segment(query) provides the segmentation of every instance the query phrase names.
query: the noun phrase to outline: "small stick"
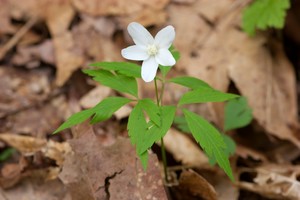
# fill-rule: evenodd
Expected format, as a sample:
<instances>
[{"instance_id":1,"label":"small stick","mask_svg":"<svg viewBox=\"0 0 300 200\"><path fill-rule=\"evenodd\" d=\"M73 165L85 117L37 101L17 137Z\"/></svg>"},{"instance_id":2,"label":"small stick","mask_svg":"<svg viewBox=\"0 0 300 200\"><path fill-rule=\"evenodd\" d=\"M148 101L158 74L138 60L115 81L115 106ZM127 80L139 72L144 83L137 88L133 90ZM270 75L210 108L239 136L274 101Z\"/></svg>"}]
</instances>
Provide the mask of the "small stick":
<instances>
[{"instance_id":1,"label":"small stick","mask_svg":"<svg viewBox=\"0 0 300 200\"><path fill-rule=\"evenodd\" d=\"M14 47L17 43L31 28L37 21L38 18L37 17L33 17L20 29L19 30L5 45L0 48L0 60L3 59L3 58L10 49Z\"/></svg>"}]
</instances>

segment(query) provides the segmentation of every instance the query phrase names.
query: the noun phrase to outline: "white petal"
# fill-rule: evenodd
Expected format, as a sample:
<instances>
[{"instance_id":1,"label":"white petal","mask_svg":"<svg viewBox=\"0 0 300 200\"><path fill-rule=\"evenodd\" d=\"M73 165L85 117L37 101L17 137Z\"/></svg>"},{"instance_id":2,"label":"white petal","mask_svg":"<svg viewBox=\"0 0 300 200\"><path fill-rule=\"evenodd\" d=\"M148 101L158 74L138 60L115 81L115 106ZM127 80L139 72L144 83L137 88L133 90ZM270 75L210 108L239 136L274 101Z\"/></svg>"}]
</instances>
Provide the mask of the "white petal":
<instances>
[{"instance_id":1,"label":"white petal","mask_svg":"<svg viewBox=\"0 0 300 200\"><path fill-rule=\"evenodd\" d=\"M171 66L175 65L176 61L171 53L168 49L160 49L158 53L155 57L156 61L161 65L166 66Z\"/></svg>"},{"instance_id":2,"label":"white petal","mask_svg":"<svg viewBox=\"0 0 300 200\"><path fill-rule=\"evenodd\" d=\"M159 31L155 37L155 44L159 46L159 48L164 48L168 49L172 44L175 38L175 31L173 26L168 26Z\"/></svg>"},{"instance_id":3,"label":"white petal","mask_svg":"<svg viewBox=\"0 0 300 200\"><path fill-rule=\"evenodd\" d=\"M135 22L131 22L128 26L128 28L127 29L135 44L137 45L144 46L148 46L149 44L153 44L154 42L153 36L140 24Z\"/></svg>"},{"instance_id":4,"label":"white petal","mask_svg":"<svg viewBox=\"0 0 300 200\"><path fill-rule=\"evenodd\" d=\"M121 54L124 58L131 60L142 61L140 60L145 60L149 58L149 54L148 56L146 49L136 45L132 45L134 46L130 46L124 49L122 49Z\"/></svg>"},{"instance_id":5,"label":"white petal","mask_svg":"<svg viewBox=\"0 0 300 200\"><path fill-rule=\"evenodd\" d=\"M156 61L154 57L150 57L150 58L144 61L142 65L141 73L142 79L146 82L150 82L155 78L158 67L158 63Z\"/></svg>"}]
</instances>

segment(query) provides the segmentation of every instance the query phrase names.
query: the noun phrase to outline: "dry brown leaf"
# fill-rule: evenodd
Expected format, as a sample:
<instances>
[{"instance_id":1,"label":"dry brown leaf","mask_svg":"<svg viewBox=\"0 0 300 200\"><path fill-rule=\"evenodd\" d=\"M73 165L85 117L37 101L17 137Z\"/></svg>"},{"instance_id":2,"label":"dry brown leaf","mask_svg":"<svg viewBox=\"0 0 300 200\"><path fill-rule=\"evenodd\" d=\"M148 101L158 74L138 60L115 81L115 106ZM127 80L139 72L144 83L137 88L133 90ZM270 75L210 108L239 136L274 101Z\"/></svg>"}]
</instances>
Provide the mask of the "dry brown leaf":
<instances>
[{"instance_id":1,"label":"dry brown leaf","mask_svg":"<svg viewBox=\"0 0 300 200\"><path fill-rule=\"evenodd\" d=\"M88 62L105 61L117 61L122 59L121 54L121 49L113 43L112 37L108 35L108 37L104 31L98 31L99 29L95 29L95 27L90 24L86 23L80 23L80 24L72 29L72 33L73 35L74 41L77 51L83 54L83 53L89 58Z\"/></svg>"},{"instance_id":2,"label":"dry brown leaf","mask_svg":"<svg viewBox=\"0 0 300 200\"><path fill-rule=\"evenodd\" d=\"M27 136L17 135L10 133L1 133L0 136L0 140L1 140L13 147L24 154L31 155L42 149L46 144L48 142L44 139L40 139L32 137Z\"/></svg>"},{"instance_id":3,"label":"dry brown leaf","mask_svg":"<svg viewBox=\"0 0 300 200\"><path fill-rule=\"evenodd\" d=\"M54 2L48 0L44 0L44 2L43 6L45 9L42 15L44 15L46 22L52 36L53 37L58 36L65 33L68 29L73 18L75 14L75 10L71 4L71 0L59 0Z\"/></svg>"},{"instance_id":4,"label":"dry brown leaf","mask_svg":"<svg viewBox=\"0 0 300 200\"><path fill-rule=\"evenodd\" d=\"M68 187L73 199L78 200L84 199L88 200L95 199L104 199L110 196L111 199L146 199L149 195L153 199L167 199L164 191L160 174L158 163L154 156L150 156L149 161L148 169L145 173L140 164L140 162L136 157L135 151L128 139L120 139L114 144L110 146L104 147L100 145L99 141L94 134L90 126L89 128L84 130L80 128L83 132L75 134L80 136L79 138L71 140L70 141L74 154L68 158L65 162L60 178L65 184ZM88 126L83 124L84 125L78 125L86 128Z\"/></svg>"},{"instance_id":5,"label":"dry brown leaf","mask_svg":"<svg viewBox=\"0 0 300 200\"><path fill-rule=\"evenodd\" d=\"M197 0L172 0L172 2L186 4L193 3Z\"/></svg>"},{"instance_id":6,"label":"dry brown leaf","mask_svg":"<svg viewBox=\"0 0 300 200\"><path fill-rule=\"evenodd\" d=\"M81 14L82 19L84 24L85 24L90 27L94 27L93 28L104 36L106 37L110 37L113 36L114 32L115 32L117 27L116 22L113 18L103 17L93 17L89 15L85 14Z\"/></svg>"},{"instance_id":7,"label":"dry brown leaf","mask_svg":"<svg viewBox=\"0 0 300 200\"><path fill-rule=\"evenodd\" d=\"M61 95L52 99L48 99L48 102L40 101L40 103L43 103L43 106L37 107L32 107L17 113L13 115L11 115L6 118L6 123L9 125L3 129L3 132L11 132L16 134L20 133L38 137L39 138L45 138L48 134L52 133L59 124L64 120L62 116L56 114L61 112L61 114L65 113L67 109L66 98ZM8 124L14 124L12 126Z\"/></svg>"},{"instance_id":8,"label":"dry brown leaf","mask_svg":"<svg viewBox=\"0 0 300 200\"><path fill-rule=\"evenodd\" d=\"M126 105L122 107L114 113L114 116L119 120L129 116L132 110L132 107L128 105Z\"/></svg>"},{"instance_id":9,"label":"dry brown leaf","mask_svg":"<svg viewBox=\"0 0 300 200\"><path fill-rule=\"evenodd\" d=\"M72 34L70 32L66 31L58 36L54 37L53 42L54 43L55 55L57 66L57 73L55 83L58 86L62 86L69 78L75 70L76 70L83 64L84 60L83 56L80 53L76 52L76 48Z\"/></svg>"},{"instance_id":10,"label":"dry brown leaf","mask_svg":"<svg viewBox=\"0 0 300 200\"><path fill-rule=\"evenodd\" d=\"M24 157L20 157L18 163L5 163L1 169L0 184L1 188L9 188L13 186L19 182L21 180L24 169L28 166L28 162L26 161Z\"/></svg>"},{"instance_id":11,"label":"dry brown leaf","mask_svg":"<svg viewBox=\"0 0 300 200\"><path fill-rule=\"evenodd\" d=\"M231 79L234 82L241 94L247 97L250 105L253 109L254 117L267 132L281 139L288 140L300 147L300 141L294 134L298 124L296 112L297 108L294 71L291 65L283 54L282 48L276 43L266 46L267 37L260 34L253 38L248 37L247 35L236 28L239 24L240 14L245 2L238 2L232 5L232 0L228 0L221 3L214 1L198 1L188 6L176 5L171 5L168 10L170 14L170 23L175 25L177 32L176 46L182 54L181 59L178 63L178 68L185 69L188 75L195 76L204 80L217 89L223 91L227 91ZM222 127L223 121L223 112L222 105L210 104L211 115L213 116L213 120L218 126ZM180 18L176 15L183 15L187 15Z\"/></svg>"},{"instance_id":12,"label":"dry brown leaf","mask_svg":"<svg viewBox=\"0 0 300 200\"><path fill-rule=\"evenodd\" d=\"M294 134L297 123L297 116L296 85L294 75L294 71L291 65L283 54L283 49L276 44L271 46L267 49L263 47L265 39L264 37L258 36L255 38L249 38L244 34L235 30L229 31L228 32L231 36L244 45L237 45L236 42L232 40L228 45L233 50L232 57L234 60L228 68L230 76L241 93L242 94L247 97L249 104L253 109L253 114L261 126L262 126L271 134L279 138L288 140L300 147L300 141ZM255 87L252 87L253 83L255 83Z\"/></svg>"},{"instance_id":13,"label":"dry brown leaf","mask_svg":"<svg viewBox=\"0 0 300 200\"><path fill-rule=\"evenodd\" d=\"M191 140L187 135L180 132L175 129L171 128L167 133L164 138L164 143L166 148L174 157L177 161L182 162L183 165L185 165L193 167L200 167L208 164L208 159L206 155L201 151L198 145Z\"/></svg>"},{"instance_id":14,"label":"dry brown leaf","mask_svg":"<svg viewBox=\"0 0 300 200\"><path fill-rule=\"evenodd\" d=\"M179 180L179 184L175 189L174 193L178 199L194 199L213 200L217 200L217 195L215 190L211 184L200 175L190 169L191 170L186 170L181 173Z\"/></svg>"},{"instance_id":15,"label":"dry brown leaf","mask_svg":"<svg viewBox=\"0 0 300 200\"><path fill-rule=\"evenodd\" d=\"M0 89L1 93L0 98L0 118L8 115L30 106L48 97L50 90L49 82L48 77L50 72L46 70L40 71L24 71L18 70L14 68L1 66L0 71Z\"/></svg>"},{"instance_id":16,"label":"dry brown leaf","mask_svg":"<svg viewBox=\"0 0 300 200\"><path fill-rule=\"evenodd\" d=\"M154 9L158 10L162 9L168 4L169 0L155 0L151 1L143 0L134 0L130 1L122 0L105 0L99 1L95 0L85 1L76 0L72 0L73 4L80 12L87 13L94 16L105 15L127 15L133 13L142 12L145 7L150 7Z\"/></svg>"},{"instance_id":17,"label":"dry brown leaf","mask_svg":"<svg viewBox=\"0 0 300 200\"><path fill-rule=\"evenodd\" d=\"M94 88L85 95L80 99L80 105L84 108L86 109L91 108L95 106L101 101L107 97L109 96L112 91L112 89L108 87L101 85L98 86Z\"/></svg>"},{"instance_id":18,"label":"dry brown leaf","mask_svg":"<svg viewBox=\"0 0 300 200\"><path fill-rule=\"evenodd\" d=\"M163 24L166 20L167 19L167 15L165 11L163 10L157 10L150 7L145 7L147 8L143 9L143 12L135 12L127 16L122 16L117 18L121 26L125 30L129 23L134 22L132 21L138 22L144 26L146 27L148 26L155 25L159 25Z\"/></svg>"},{"instance_id":19,"label":"dry brown leaf","mask_svg":"<svg viewBox=\"0 0 300 200\"><path fill-rule=\"evenodd\" d=\"M10 19L10 7L9 0L1 0L0 3L0 25L1 23L0 30L0 36L5 33L13 33L15 31L15 27L11 24Z\"/></svg>"},{"instance_id":20,"label":"dry brown leaf","mask_svg":"<svg viewBox=\"0 0 300 200\"><path fill-rule=\"evenodd\" d=\"M249 148L242 145L238 145L236 146L236 150L235 154L242 158L247 159L250 157L251 158L257 161L268 162L268 158L267 160L266 156L259 152L255 150Z\"/></svg>"},{"instance_id":21,"label":"dry brown leaf","mask_svg":"<svg viewBox=\"0 0 300 200\"><path fill-rule=\"evenodd\" d=\"M29 177L20 182L20 183L13 188L11 188L8 190L3 190L1 195L5 196L5 200L35 200L33 199L40 200L71 200L70 196L66 190L65 186L59 180L45 181L37 177Z\"/></svg>"},{"instance_id":22,"label":"dry brown leaf","mask_svg":"<svg viewBox=\"0 0 300 200\"><path fill-rule=\"evenodd\" d=\"M40 139L33 137L28 136L16 135L9 133L1 133L0 135L0 139L11 146L27 156L32 155L39 151L41 151L44 155L45 156L56 161L57 166L61 166L65 159L71 152L71 148L69 144L65 142L61 143L50 140L48 141L45 139Z\"/></svg>"},{"instance_id":23,"label":"dry brown leaf","mask_svg":"<svg viewBox=\"0 0 300 200\"><path fill-rule=\"evenodd\" d=\"M49 64L54 64L54 53L53 44L51 40L46 40L40 44L36 45L30 46L19 45L17 48L17 52L14 55L12 59L12 63L16 65L26 65L27 68L32 68L41 66L40 65L40 61L42 61Z\"/></svg>"},{"instance_id":24,"label":"dry brown leaf","mask_svg":"<svg viewBox=\"0 0 300 200\"><path fill-rule=\"evenodd\" d=\"M56 163L58 166L62 166L63 163L66 158L72 151L71 147L70 147L69 143L65 142L60 143L58 142L54 142L53 140L49 140L44 148L41 149L42 153L47 157L56 161Z\"/></svg>"},{"instance_id":25,"label":"dry brown leaf","mask_svg":"<svg viewBox=\"0 0 300 200\"><path fill-rule=\"evenodd\" d=\"M237 184L240 188L248 190L254 192L258 193L268 198L279 199L285 199L296 200L300 199L300 183L298 179L300 172L299 166L283 165L275 165L270 164L266 165L253 169L249 168L244 168L240 169L240 174L244 173L248 173L255 174L255 176L252 182L239 181Z\"/></svg>"}]
</instances>

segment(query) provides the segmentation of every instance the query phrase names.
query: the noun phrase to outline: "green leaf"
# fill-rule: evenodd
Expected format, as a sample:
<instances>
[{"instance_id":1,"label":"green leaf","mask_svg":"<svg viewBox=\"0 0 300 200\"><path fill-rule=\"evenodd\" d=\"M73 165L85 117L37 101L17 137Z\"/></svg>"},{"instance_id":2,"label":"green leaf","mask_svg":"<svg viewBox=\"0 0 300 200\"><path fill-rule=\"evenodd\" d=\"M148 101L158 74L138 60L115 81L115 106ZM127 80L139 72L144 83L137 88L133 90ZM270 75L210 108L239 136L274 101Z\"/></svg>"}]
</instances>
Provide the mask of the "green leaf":
<instances>
[{"instance_id":1,"label":"green leaf","mask_svg":"<svg viewBox=\"0 0 300 200\"><path fill-rule=\"evenodd\" d=\"M171 47L169 49L174 58L175 58L176 62L180 59L180 55L179 50L178 52L172 44Z\"/></svg>"},{"instance_id":2,"label":"green leaf","mask_svg":"<svg viewBox=\"0 0 300 200\"><path fill-rule=\"evenodd\" d=\"M0 162L6 161L8 159L16 152L16 149L12 148L8 148L4 150L0 153Z\"/></svg>"},{"instance_id":3,"label":"green leaf","mask_svg":"<svg viewBox=\"0 0 300 200\"><path fill-rule=\"evenodd\" d=\"M226 145L221 135L217 129L215 128L208 122L200 116L196 114L185 109L183 111L190 130L191 130L192 134L195 139L201 146L209 157L215 159L220 167L221 167L230 178L232 180L234 180L232 172L228 158L225 151L226 149Z\"/></svg>"},{"instance_id":4,"label":"green leaf","mask_svg":"<svg viewBox=\"0 0 300 200\"><path fill-rule=\"evenodd\" d=\"M228 157L233 155L234 154L236 150L236 146L235 142L232 138L225 134L221 134L226 145L226 147L225 151Z\"/></svg>"},{"instance_id":5,"label":"green leaf","mask_svg":"<svg viewBox=\"0 0 300 200\"><path fill-rule=\"evenodd\" d=\"M224 130L226 131L234 129L243 127L251 123L253 117L252 116L252 110L249 106L245 97L241 97L239 98L233 99L227 102L226 106L225 107L225 111Z\"/></svg>"},{"instance_id":6,"label":"green leaf","mask_svg":"<svg viewBox=\"0 0 300 200\"><path fill-rule=\"evenodd\" d=\"M142 107L140 103L138 103L132 110L129 116L127 127L129 138L130 136L130 140L133 145L135 144L139 144L143 142L142 140L143 140L142 136L146 134L147 128L147 122L146 122Z\"/></svg>"},{"instance_id":7,"label":"green leaf","mask_svg":"<svg viewBox=\"0 0 300 200\"><path fill-rule=\"evenodd\" d=\"M174 123L178 129L185 133L191 133L188 126L184 116L175 116L174 121Z\"/></svg>"},{"instance_id":8,"label":"green leaf","mask_svg":"<svg viewBox=\"0 0 300 200\"><path fill-rule=\"evenodd\" d=\"M55 134L63 130L71 127L75 125L79 124L83 122L93 115L95 112L93 108L85 110L84 110L74 114L67 119L59 128L55 130L53 134Z\"/></svg>"},{"instance_id":9,"label":"green leaf","mask_svg":"<svg viewBox=\"0 0 300 200\"><path fill-rule=\"evenodd\" d=\"M131 100L123 97L108 97L96 105L95 107L85 110L79 112L74 114L67 119L53 134L55 134L63 130L71 127L78 124L82 123L93 115L94 115L93 120L92 118L91 123L94 123L102 121L107 119L111 117L114 112L124 105L128 103L133 100Z\"/></svg>"},{"instance_id":10,"label":"green leaf","mask_svg":"<svg viewBox=\"0 0 300 200\"><path fill-rule=\"evenodd\" d=\"M196 89L202 87L206 87L211 88L207 83L199 79L193 77L183 76L182 77L178 77L170 79L169 82L171 82L187 87L191 89Z\"/></svg>"},{"instance_id":11,"label":"green leaf","mask_svg":"<svg viewBox=\"0 0 300 200\"><path fill-rule=\"evenodd\" d=\"M96 62L98 63L94 63L90 64L90 66L97 67L107 70L112 70L124 75L131 77L140 78L141 76L141 67L138 65L133 63L127 62Z\"/></svg>"},{"instance_id":12,"label":"green leaf","mask_svg":"<svg viewBox=\"0 0 300 200\"><path fill-rule=\"evenodd\" d=\"M256 28L263 30L267 29L269 27L279 28L283 28L286 14L286 10L290 7L290 1L288 0L255 0L252 4L243 11L242 26L243 30L249 34L251 36L255 35L255 32Z\"/></svg>"},{"instance_id":13,"label":"green leaf","mask_svg":"<svg viewBox=\"0 0 300 200\"><path fill-rule=\"evenodd\" d=\"M220 91L211 88L205 87L200 87L196 89L188 92L183 95L179 102L179 105L195 103L217 102L221 102L235 98L239 97L239 95L232 94L228 93L224 93Z\"/></svg>"},{"instance_id":14,"label":"green leaf","mask_svg":"<svg viewBox=\"0 0 300 200\"><path fill-rule=\"evenodd\" d=\"M227 156L228 157L232 156L235 152L236 150L236 145L233 139L225 134L221 134L221 135L223 138L224 143L226 144L225 153ZM214 165L216 162L215 158L211 157L210 159L209 157L209 163L212 165Z\"/></svg>"},{"instance_id":15,"label":"green leaf","mask_svg":"<svg viewBox=\"0 0 300 200\"><path fill-rule=\"evenodd\" d=\"M170 128L172 124L175 115L176 109L176 107L174 106L162 106L161 108L160 106L161 112L161 121L162 123L160 127L154 125L149 128L145 134L141 133L140 138L141 136L141 142L139 145L137 142L137 151L139 155L146 151L147 150L152 146L155 141L159 141L167 132Z\"/></svg>"},{"instance_id":16,"label":"green leaf","mask_svg":"<svg viewBox=\"0 0 300 200\"><path fill-rule=\"evenodd\" d=\"M146 168L147 164L147 159L146 155L144 155L147 150L152 146L154 142L160 140L167 132L171 126L175 115L176 107L174 106L166 106L160 107L161 126L160 127L152 123L151 121L147 124L143 110L143 106L140 100L137 105L133 109L129 117L127 129L128 129L128 133L130 137L131 143L136 145L136 151L141 160L143 167ZM149 123L151 125L149 128Z\"/></svg>"},{"instance_id":17,"label":"green leaf","mask_svg":"<svg viewBox=\"0 0 300 200\"><path fill-rule=\"evenodd\" d=\"M148 152L149 151L145 151L145 152L139 155L138 155L140 159L144 170L146 171L149 157Z\"/></svg>"},{"instance_id":18,"label":"green leaf","mask_svg":"<svg viewBox=\"0 0 300 200\"><path fill-rule=\"evenodd\" d=\"M109 119L113 114L115 112L121 108L123 106L128 103L132 101L132 100L122 97L109 97L103 100L98 104L94 107L95 114L91 121L92 124L96 123Z\"/></svg>"},{"instance_id":19,"label":"green leaf","mask_svg":"<svg viewBox=\"0 0 300 200\"><path fill-rule=\"evenodd\" d=\"M109 87L120 92L122 92L130 94L136 97L138 97L137 83L135 78L122 75L114 74L108 71L100 69L101 70L93 70L87 69L89 70L83 70L83 72L93 77L94 80L101 83L101 84Z\"/></svg>"},{"instance_id":20,"label":"green leaf","mask_svg":"<svg viewBox=\"0 0 300 200\"><path fill-rule=\"evenodd\" d=\"M148 115L151 121L152 120L157 126L161 126L161 122L160 111L159 107L150 99L146 98L148 99L145 99L139 100L139 102L141 105L143 109L144 110L145 110Z\"/></svg>"}]
</instances>

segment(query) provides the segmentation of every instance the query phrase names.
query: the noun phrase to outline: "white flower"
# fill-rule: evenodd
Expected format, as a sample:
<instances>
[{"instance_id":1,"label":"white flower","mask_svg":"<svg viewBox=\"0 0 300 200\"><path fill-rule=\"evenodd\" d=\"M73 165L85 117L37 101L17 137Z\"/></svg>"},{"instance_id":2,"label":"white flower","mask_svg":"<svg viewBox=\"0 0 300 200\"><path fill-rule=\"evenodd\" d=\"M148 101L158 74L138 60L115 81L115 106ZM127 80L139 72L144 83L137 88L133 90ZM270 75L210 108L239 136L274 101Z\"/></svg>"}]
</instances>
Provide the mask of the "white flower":
<instances>
[{"instance_id":1,"label":"white flower","mask_svg":"<svg viewBox=\"0 0 300 200\"><path fill-rule=\"evenodd\" d=\"M150 82L155 78L158 67L159 64L165 66L173 66L176 62L170 51L168 50L172 44L172 43L175 38L175 31L173 26L168 26L159 31L154 38L143 26L135 22L129 24L127 29L134 42L137 45L130 46L122 50L121 53L123 57L130 60L143 61L142 65L141 74L142 79L146 82Z\"/></svg>"}]
</instances>

